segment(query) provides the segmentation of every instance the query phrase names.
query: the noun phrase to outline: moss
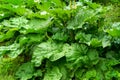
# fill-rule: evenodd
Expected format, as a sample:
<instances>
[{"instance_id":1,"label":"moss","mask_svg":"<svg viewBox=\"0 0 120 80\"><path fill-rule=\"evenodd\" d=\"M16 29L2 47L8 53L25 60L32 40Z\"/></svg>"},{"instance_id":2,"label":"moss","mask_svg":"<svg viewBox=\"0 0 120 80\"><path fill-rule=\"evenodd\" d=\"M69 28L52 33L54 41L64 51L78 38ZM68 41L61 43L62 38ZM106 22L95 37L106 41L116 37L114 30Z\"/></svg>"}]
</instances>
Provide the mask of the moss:
<instances>
[{"instance_id":1,"label":"moss","mask_svg":"<svg viewBox=\"0 0 120 80\"><path fill-rule=\"evenodd\" d=\"M23 58L19 57L18 57L14 59L8 58L4 58L0 60L0 80L15 80L15 79L14 75L20 65L24 60Z\"/></svg>"}]
</instances>

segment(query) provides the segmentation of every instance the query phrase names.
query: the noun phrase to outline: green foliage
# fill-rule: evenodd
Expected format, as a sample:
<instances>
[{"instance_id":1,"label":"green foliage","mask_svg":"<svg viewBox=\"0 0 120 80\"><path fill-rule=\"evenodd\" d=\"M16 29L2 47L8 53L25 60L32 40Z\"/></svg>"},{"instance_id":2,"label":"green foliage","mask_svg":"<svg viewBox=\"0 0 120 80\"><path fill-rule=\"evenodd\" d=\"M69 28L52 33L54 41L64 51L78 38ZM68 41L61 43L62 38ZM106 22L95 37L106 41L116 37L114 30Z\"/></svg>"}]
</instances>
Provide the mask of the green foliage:
<instances>
[{"instance_id":1,"label":"green foliage","mask_svg":"<svg viewBox=\"0 0 120 80\"><path fill-rule=\"evenodd\" d=\"M120 32L119 7L113 6L104 6L97 3L92 2L92 0L79 0L75 2L67 0L0 0L0 60L1 58L0 65L0 79L7 80L65 80L120 80L120 71L119 67L120 63L120 52L119 48L120 42ZM115 0L114 3L119 2L118 0ZM112 0L109 1L113 2ZM116 9L113 8L116 7Z\"/></svg>"},{"instance_id":2,"label":"green foliage","mask_svg":"<svg viewBox=\"0 0 120 80\"><path fill-rule=\"evenodd\" d=\"M33 75L34 71L34 65L33 67L32 63L31 63L27 62L29 63L24 63L23 65L19 67L18 71L16 72L16 76L17 78L21 78L21 80L24 80L31 79Z\"/></svg>"},{"instance_id":3,"label":"green foliage","mask_svg":"<svg viewBox=\"0 0 120 80\"><path fill-rule=\"evenodd\" d=\"M54 67L50 69L48 67L48 69L45 75L43 80L48 80L46 79L51 80L60 80L62 76L62 75L59 70L59 68L54 66Z\"/></svg>"},{"instance_id":4,"label":"green foliage","mask_svg":"<svg viewBox=\"0 0 120 80\"><path fill-rule=\"evenodd\" d=\"M9 80L7 79L12 80L16 80L14 76L12 75L15 75L16 72L21 63L25 60L24 59L23 57L17 57L16 59L8 58L4 58L2 59L1 57L0 62L0 76L1 80Z\"/></svg>"}]
</instances>

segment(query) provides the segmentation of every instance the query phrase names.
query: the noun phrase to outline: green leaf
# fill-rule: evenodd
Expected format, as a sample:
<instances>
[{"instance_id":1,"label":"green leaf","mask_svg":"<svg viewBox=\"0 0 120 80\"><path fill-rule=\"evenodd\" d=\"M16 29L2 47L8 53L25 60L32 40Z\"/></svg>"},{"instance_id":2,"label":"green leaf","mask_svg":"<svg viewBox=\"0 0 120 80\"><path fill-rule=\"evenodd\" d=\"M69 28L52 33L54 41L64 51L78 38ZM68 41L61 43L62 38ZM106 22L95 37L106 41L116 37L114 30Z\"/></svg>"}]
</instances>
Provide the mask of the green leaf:
<instances>
[{"instance_id":1,"label":"green leaf","mask_svg":"<svg viewBox=\"0 0 120 80\"><path fill-rule=\"evenodd\" d=\"M99 60L99 55L97 50L91 49L89 50L88 51L87 55L89 58L91 63L93 64L97 64Z\"/></svg>"},{"instance_id":2,"label":"green leaf","mask_svg":"<svg viewBox=\"0 0 120 80\"><path fill-rule=\"evenodd\" d=\"M28 38L25 36L23 36L19 38L19 41L20 45L24 45L28 42Z\"/></svg>"},{"instance_id":3,"label":"green leaf","mask_svg":"<svg viewBox=\"0 0 120 80\"><path fill-rule=\"evenodd\" d=\"M19 30L16 28L12 28L14 29L11 29L4 34L0 35L0 42L2 42L11 38L14 37L15 32Z\"/></svg>"},{"instance_id":4,"label":"green leaf","mask_svg":"<svg viewBox=\"0 0 120 80\"><path fill-rule=\"evenodd\" d=\"M106 72L105 75L105 79L108 80L114 78L112 77L117 78L118 78L118 76L119 72L111 69L111 70Z\"/></svg>"},{"instance_id":5,"label":"green leaf","mask_svg":"<svg viewBox=\"0 0 120 80\"><path fill-rule=\"evenodd\" d=\"M62 2L59 0L52 0L51 3L55 3L53 4L57 7L63 7Z\"/></svg>"},{"instance_id":6,"label":"green leaf","mask_svg":"<svg viewBox=\"0 0 120 80\"><path fill-rule=\"evenodd\" d=\"M89 41L91 40L92 35L91 34L87 34L80 32L81 33L77 33L75 37L76 40L79 40L80 43L85 43L89 45Z\"/></svg>"},{"instance_id":7,"label":"green leaf","mask_svg":"<svg viewBox=\"0 0 120 80\"><path fill-rule=\"evenodd\" d=\"M100 69L98 67L96 71L97 72L96 75L95 80L99 80L104 79L104 75Z\"/></svg>"},{"instance_id":8,"label":"green leaf","mask_svg":"<svg viewBox=\"0 0 120 80\"><path fill-rule=\"evenodd\" d=\"M63 32L61 33L62 32L57 32L56 34L52 36L53 39L63 41L67 41L68 37L68 35Z\"/></svg>"},{"instance_id":9,"label":"green leaf","mask_svg":"<svg viewBox=\"0 0 120 80\"><path fill-rule=\"evenodd\" d=\"M88 70L85 74L85 78L90 79L91 78L95 78L97 73L95 69L90 69L92 70Z\"/></svg>"},{"instance_id":10,"label":"green leaf","mask_svg":"<svg viewBox=\"0 0 120 80\"><path fill-rule=\"evenodd\" d=\"M7 11L4 10L0 11L0 20L4 20L2 19L7 18L13 15L14 13L10 11Z\"/></svg>"},{"instance_id":11,"label":"green leaf","mask_svg":"<svg viewBox=\"0 0 120 80\"><path fill-rule=\"evenodd\" d=\"M9 76L15 76L15 79L22 80L80 80L105 80L120 79L120 71L119 67L120 61L119 56L120 58L120 52L119 48L120 42L120 30L119 13L119 9L115 3L115 6L110 6L106 5L104 6L97 3L92 3L96 0L0 0L0 67L0 72L3 76L0 75L0 79L9 80ZM7 59L10 58L10 60L2 64L2 59ZM14 69L15 66L14 61L19 65L15 67L19 69ZM116 17L118 19L116 23L115 21ZM111 13L114 11L115 15ZM14 65L12 68L11 65ZM8 78L5 77L8 76ZM109 7L109 12L108 10Z\"/></svg>"},{"instance_id":12,"label":"green leaf","mask_svg":"<svg viewBox=\"0 0 120 80\"><path fill-rule=\"evenodd\" d=\"M2 22L2 26L3 25L6 27L11 28L15 28L19 29L24 26L28 23L28 21L25 17L21 16L23 17L18 17L10 18L9 20L5 20Z\"/></svg>"},{"instance_id":13,"label":"green leaf","mask_svg":"<svg viewBox=\"0 0 120 80\"><path fill-rule=\"evenodd\" d=\"M63 60L65 64L66 63L63 59L59 61L61 61L61 63L59 67L60 71L62 75L62 76L61 80L69 80L70 79L70 75L68 71L68 70L63 63ZM58 63L59 65L59 62Z\"/></svg>"},{"instance_id":14,"label":"green leaf","mask_svg":"<svg viewBox=\"0 0 120 80\"><path fill-rule=\"evenodd\" d=\"M76 70L75 74L76 78L79 78L77 79L81 80L84 73L85 73L85 69L82 69L80 68Z\"/></svg>"},{"instance_id":15,"label":"green leaf","mask_svg":"<svg viewBox=\"0 0 120 80\"><path fill-rule=\"evenodd\" d=\"M67 28L70 29L75 29L82 28L84 24L88 21L89 21L93 18L95 18L93 17L97 15L96 14L100 11L95 11L86 7L85 8L79 9L79 10L75 16L74 19L70 20L68 23L68 24Z\"/></svg>"},{"instance_id":16,"label":"green leaf","mask_svg":"<svg viewBox=\"0 0 120 80\"><path fill-rule=\"evenodd\" d=\"M114 66L120 63L118 60L114 59L111 59L107 61L107 65L110 66Z\"/></svg>"},{"instance_id":17,"label":"green leaf","mask_svg":"<svg viewBox=\"0 0 120 80\"><path fill-rule=\"evenodd\" d=\"M35 77L42 76L42 71L41 70L37 70L34 74Z\"/></svg>"},{"instance_id":18,"label":"green leaf","mask_svg":"<svg viewBox=\"0 0 120 80\"><path fill-rule=\"evenodd\" d=\"M113 51L108 51L106 54L106 58L110 58L108 59L114 58L114 57L116 53Z\"/></svg>"},{"instance_id":19,"label":"green leaf","mask_svg":"<svg viewBox=\"0 0 120 80\"><path fill-rule=\"evenodd\" d=\"M84 55L87 53L88 49L89 48L85 45L83 44L79 44L75 43L77 44L73 44L70 46L71 45L66 46L66 50L64 51L66 51L65 55L66 53L67 67L71 69L79 67L83 64L81 63L84 63L88 61L88 57Z\"/></svg>"},{"instance_id":20,"label":"green leaf","mask_svg":"<svg viewBox=\"0 0 120 80\"><path fill-rule=\"evenodd\" d=\"M4 0L6 1L2 0L2 2L6 2L11 4L18 5L23 4L24 0L14 0L16 1L12 0Z\"/></svg>"},{"instance_id":21,"label":"green leaf","mask_svg":"<svg viewBox=\"0 0 120 80\"><path fill-rule=\"evenodd\" d=\"M32 43L39 42L39 43L44 39L44 35L38 34L29 34L25 36L28 38L28 43Z\"/></svg>"},{"instance_id":22,"label":"green leaf","mask_svg":"<svg viewBox=\"0 0 120 80\"><path fill-rule=\"evenodd\" d=\"M101 40L96 39L98 38L94 38L90 41L90 45L93 47L98 47L102 46L102 44Z\"/></svg>"},{"instance_id":23,"label":"green leaf","mask_svg":"<svg viewBox=\"0 0 120 80\"><path fill-rule=\"evenodd\" d=\"M108 65L108 61L110 60L103 58L102 57L99 61L99 62L96 66L98 71L99 70L104 71L104 72L109 70L110 68L111 70L111 66Z\"/></svg>"},{"instance_id":24,"label":"green leaf","mask_svg":"<svg viewBox=\"0 0 120 80\"><path fill-rule=\"evenodd\" d=\"M116 37L120 37L120 22L117 22L113 24L111 29L107 29L106 32L110 34L111 36Z\"/></svg>"},{"instance_id":25,"label":"green leaf","mask_svg":"<svg viewBox=\"0 0 120 80\"><path fill-rule=\"evenodd\" d=\"M40 19L36 19L28 20L24 17L17 17L15 18L11 18L10 20L6 20L2 22L2 26L3 25L9 28L15 28L19 29L19 32L23 34L34 33L42 33L40 34L44 33L45 33L45 32L52 22L52 20L51 22L52 18L46 20Z\"/></svg>"},{"instance_id":26,"label":"green leaf","mask_svg":"<svg viewBox=\"0 0 120 80\"><path fill-rule=\"evenodd\" d=\"M98 53L98 51L94 49L90 49L90 51L89 49L87 55L89 56L90 60L97 60L99 56Z\"/></svg>"},{"instance_id":27,"label":"green leaf","mask_svg":"<svg viewBox=\"0 0 120 80\"><path fill-rule=\"evenodd\" d=\"M112 36L116 37L120 37L120 29L114 28L106 31Z\"/></svg>"},{"instance_id":28,"label":"green leaf","mask_svg":"<svg viewBox=\"0 0 120 80\"><path fill-rule=\"evenodd\" d=\"M46 73L45 74L44 79L42 80L61 80L62 75L58 67L54 66L52 69L48 68Z\"/></svg>"},{"instance_id":29,"label":"green leaf","mask_svg":"<svg viewBox=\"0 0 120 80\"><path fill-rule=\"evenodd\" d=\"M17 43L14 43L14 44L7 46L0 46L0 54L2 57L5 53L6 54L10 57L12 58L16 58L18 55L22 53L24 49L20 47L21 46Z\"/></svg>"},{"instance_id":30,"label":"green leaf","mask_svg":"<svg viewBox=\"0 0 120 80\"><path fill-rule=\"evenodd\" d=\"M20 55L23 51L25 49L21 48L19 48L16 50L11 51L8 55L9 57L14 58L18 57L18 55Z\"/></svg>"},{"instance_id":31,"label":"green leaf","mask_svg":"<svg viewBox=\"0 0 120 80\"><path fill-rule=\"evenodd\" d=\"M62 44L58 44L49 42L44 42L40 44L36 47L35 48L33 52L32 60L33 64L34 62L36 66L40 66L43 59L47 58L51 60L52 61L54 61L64 56L64 53L62 53ZM56 47L56 45L57 45L57 46Z\"/></svg>"},{"instance_id":32,"label":"green leaf","mask_svg":"<svg viewBox=\"0 0 120 80\"><path fill-rule=\"evenodd\" d=\"M45 36L40 34L29 34L25 35L21 35L19 39L20 46L21 45L31 44L32 42L32 44L35 43L39 43L43 40Z\"/></svg>"},{"instance_id":33,"label":"green leaf","mask_svg":"<svg viewBox=\"0 0 120 80\"><path fill-rule=\"evenodd\" d=\"M103 48L110 46L111 46L111 44L110 40L105 37L102 39L102 44Z\"/></svg>"},{"instance_id":34,"label":"green leaf","mask_svg":"<svg viewBox=\"0 0 120 80\"><path fill-rule=\"evenodd\" d=\"M24 26L20 26L24 29L19 30L21 31L19 32L25 34L32 33L45 33L45 32L49 26L52 22L51 21L52 19L51 18L47 20L35 19L30 20L28 24Z\"/></svg>"},{"instance_id":35,"label":"green leaf","mask_svg":"<svg viewBox=\"0 0 120 80\"><path fill-rule=\"evenodd\" d=\"M16 77L17 78L21 80L26 80L31 79L34 74L34 65L32 63L28 62L23 64L21 64L23 65L19 67L18 70L15 75Z\"/></svg>"},{"instance_id":36,"label":"green leaf","mask_svg":"<svg viewBox=\"0 0 120 80\"><path fill-rule=\"evenodd\" d=\"M80 44L82 45L77 44L73 44L70 46L66 46L66 51L67 49L66 56L67 61L74 61L78 59L79 59L84 53L85 55L88 50L87 46Z\"/></svg>"},{"instance_id":37,"label":"green leaf","mask_svg":"<svg viewBox=\"0 0 120 80\"><path fill-rule=\"evenodd\" d=\"M65 57L65 52L63 51L56 53L50 56L52 57L48 58L52 61L55 61L63 57L64 55ZM64 49L63 48L63 50L64 50Z\"/></svg>"}]
</instances>

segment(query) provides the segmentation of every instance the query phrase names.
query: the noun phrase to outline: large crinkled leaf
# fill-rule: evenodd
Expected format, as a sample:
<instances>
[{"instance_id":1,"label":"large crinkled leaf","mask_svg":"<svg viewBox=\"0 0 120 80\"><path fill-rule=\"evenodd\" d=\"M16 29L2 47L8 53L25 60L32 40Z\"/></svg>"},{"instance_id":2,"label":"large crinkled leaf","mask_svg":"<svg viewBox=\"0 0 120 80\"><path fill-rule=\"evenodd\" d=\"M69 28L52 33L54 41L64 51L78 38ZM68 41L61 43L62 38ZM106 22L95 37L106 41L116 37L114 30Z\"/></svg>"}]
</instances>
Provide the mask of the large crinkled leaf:
<instances>
[{"instance_id":1,"label":"large crinkled leaf","mask_svg":"<svg viewBox=\"0 0 120 80\"><path fill-rule=\"evenodd\" d=\"M53 61L54 61L64 56L66 56L67 61L70 62L68 61L72 62L70 61L76 61L74 60L78 61L76 60L79 56L80 58L80 55L86 54L87 50L88 50L87 46L83 45L80 45L76 43L71 45L67 44L62 44L64 45L60 48L59 49L60 52L55 54L50 57L50 60ZM78 60L79 60L79 59L78 58Z\"/></svg>"},{"instance_id":2,"label":"large crinkled leaf","mask_svg":"<svg viewBox=\"0 0 120 80\"><path fill-rule=\"evenodd\" d=\"M1 56L5 54L6 54L10 57L12 58L16 58L18 55L22 53L24 49L20 47L20 44L16 43L13 44L8 46L0 46L0 54Z\"/></svg>"},{"instance_id":3,"label":"large crinkled leaf","mask_svg":"<svg viewBox=\"0 0 120 80\"><path fill-rule=\"evenodd\" d=\"M82 65L82 63L85 63L88 59L88 57L84 55L87 53L88 49L88 47L86 45L82 44L81 45L76 43L77 44L73 44L70 46L71 45L67 46L66 45L66 50L64 51L66 51L65 55L66 55L67 64L66 64L68 68L72 68L70 69L77 67L76 68ZM76 65L77 65L78 66L76 66Z\"/></svg>"},{"instance_id":4,"label":"large crinkled leaf","mask_svg":"<svg viewBox=\"0 0 120 80\"><path fill-rule=\"evenodd\" d=\"M62 44L58 44L49 42L44 42L40 44L36 47L35 48L33 52L32 61L33 62L34 62L36 66L40 66L43 59L47 58L51 60L52 61L56 60L64 56L64 54L62 52ZM57 46L56 47L56 45L57 45Z\"/></svg>"},{"instance_id":5,"label":"large crinkled leaf","mask_svg":"<svg viewBox=\"0 0 120 80\"><path fill-rule=\"evenodd\" d=\"M101 70L101 73L100 74L103 74L102 76L102 79L107 79L107 80L111 79L112 77L115 77L118 78L119 75L118 71L116 69L113 69L113 66L115 66L116 65L119 64L119 60L116 60L116 59L112 58L109 57L109 59L103 58L100 59L99 63L96 65L97 70L99 70L100 71ZM102 72L106 72L104 74ZM110 53L111 56L111 53L114 53L112 52ZM103 75L106 75L103 77Z\"/></svg>"},{"instance_id":6,"label":"large crinkled leaf","mask_svg":"<svg viewBox=\"0 0 120 80\"><path fill-rule=\"evenodd\" d=\"M101 39L100 40L96 38L92 38L92 35L91 34L87 34L80 32L76 34L75 39L80 41L78 42L80 43L84 43L88 45L89 46L95 47L99 47L102 46L103 48L107 47L111 45L110 40L111 38L107 36L105 36Z\"/></svg>"},{"instance_id":7,"label":"large crinkled leaf","mask_svg":"<svg viewBox=\"0 0 120 80\"><path fill-rule=\"evenodd\" d=\"M97 72L94 68L91 68L88 70L81 68L79 68L75 73L76 78L78 78L78 80L89 80L93 79L94 80L96 78Z\"/></svg>"},{"instance_id":8,"label":"large crinkled leaf","mask_svg":"<svg viewBox=\"0 0 120 80\"><path fill-rule=\"evenodd\" d=\"M117 53L114 51L111 50L106 53L106 58L110 59L114 59L118 60L119 58L119 53Z\"/></svg>"},{"instance_id":9,"label":"large crinkled leaf","mask_svg":"<svg viewBox=\"0 0 120 80\"><path fill-rule=\"evenodd\" d=\"M87 55L89 56L90 60L97 60L99 55L98 56L98 51L94 49L90 49L90 51L89 49Z\"/></svg>"},{"instance_id":10,"label":"large crinkled leaf","mask_svg":"<svg viewBox=\"0 0 120 80\"><path fill-rule=\"evenodd\" d=\"M58 67L54 66L53 68L48 68L46 73L45 74L44 79L42 80L61 80L62 75Z\"/></svg>"},{"instance_id":11,"label":"large crinkled leaf","mask_svg":"<svg viewBox=\"0 0 120 80\"><path fill-rule=\"evenodd\" d=\"M107 64L105 64L109 67L110 66L114 66L120 64L119 60L113 58L113 59L108 60L110 59L107 60L106 58Z\"/></svg>"},{"instance_id":12,"label":"large crinkled leaf","mask_svg":"<svg viewBox=\"0 0 120 80\"><path fill-rule=\"evenodd\" d=\"M59 67L60 71L62 75L62 76L61 80L69 80L70 78L70 73L69 73L67 68L65 67L63 63L65 63L65 61L63 60L58 60L62 62L61 63ZM59 62L58 63L59 65Z\"/></svg>"},{"instance_id":13,"label":"large crinkled leaf","mask_svg":"<svg viewBox=\"0 0 120 80\"><path fill-rule=\"evenodd\" d=\"M119 61L113 59L105 59L105 58L104 59L103 58L101 59L100 60L99 63L96 65L96 68L98 72L97 72L96 80L98 77L99 79L107 79L108 80L111 79L112 77L115 77L118 78L118 75L119 75L118 71L112 68L112 66L116 65L116 64L119 64ZM103 73L104 71L105 73ZM101 77L99 77L100 75ZM98 74L98 73L100 73ZM99 74L101 74L99 75ZM104 76L104 75L106 75ZM117 72L117 73L116 72Z\"/></svg>"},{"instance_id":14,"label":"large crinkled leaf","mask_svg":"<svg viewBox=\"0 0 120 80\"><path fill-rule=\"evenodd\" d=\"M97 73L95 69L91 69L87 71L84 76L85 78L82 80L86 79L90 80L88 79L94 79L95 78Z\"/></svg>"},{"instance_id":15,"label":"large crinkled leaf","mask_svg":"<svg viewBox=\"0 0 120 80\"><path fill-rule=\"evenodd\" d=\"M120 28L113 28L109 30L106 31L110 34L110 35L116 37L120 37Z\"/></svg>"},{"instance_id":16,"label":"large crinkled leaf","mask_svg":"<svg viewBox=\"0 0 120 80\"><path fill-rule=\"evenodd\" d=\"M59 47L59 51L60 52L56 53L50 57L50 59L51 61L55 61L63 57L64 55L65 57L66 51L66 46L68 46L68 44L63 44L63 45L60 49Z\"/></svg>"},{"instance_id":17,"label":"large crinkled leaf","mask_svg":"<svg viewBox=\"0 0 120 80\"><path fill-rule=\"evenodd\" d=\"M11 51L8 55L9 57L14 58L18 57L18 55L22 53L24 49L22 48L17 48L17 50L15 50Z\"/></svg>"},{"instance_id":18,"label":"large crinkled leaf","mask_svg":"<svg viewBox=\"0 0 120 80\"><path fill-rule=\"evenodd\" d=\"M98 51L94 49L90 49L89 51L88 49L87 56L89 57L90 61L90 63L95 64L97 64L99 60L99 56Z\"/></svg>"},{"instance_id":19,"label":"large crinkled leaf","mask_svg":"<svg viewBox=\"0 0 120 80\"><path fill-rule=\"evenodd\" d=\"M68 35L63 32L58 32L52 36L53 39L61 41L67 41L68 37Z\"/></svg>"},{"instance_id":20,"label":"large crinkled leaf","mask_svg":"<svg viewBox=\"0 0 120 80\"><path fill-rule=\"evenodd\" d=\"M26 36L29 40L27 41L30 43L34 42L32 43L37 42L41 42L44 38L45 36L44 35L36 34L29 34Z\"/></svg>"},{"instance_id":21,"label":"large crinkled leaf","mask_svg":"<svg viewBox=\"0 0 120 80\"><path fill-rule=\"evenodd\" d=\"M110 70L105 73L105 79L108 80L112 79L113 77L117 79L119 79L120 78L119 74L120 74L119 72L113 69Z\"/></svg>"},{"instance_id":22,"label":"large crinkled leaf","mask_svg":"<svg viewBox=\"0 0 120 80\"><path fill-rule=\"evenodd\" d=\"M80 80L81 80L84 73L85 73L85 69L79 68L78 68L75 73L75 77Z\"/></svg>"},{"instance_id":23,"label":"large crinkled leaf","mask_svg":"<svg viewBox=\"0 0 120 80\"><path fill-rule=\"evenodd\" d=\"M70 29L75 29L82 28L83 25L88 21L92 20L92 18L95 18L96 14L102 10L98 11L95 11L91 9L89 9L86 7L81 9L77 12L77 13L73 20L70 20L68 23L68 24L67 28Z\"/></svg>"},{"instance_id":24,"label":"large crinkled leaf","mask_svg":"<svg viewBox=\"0 0 120 80\"><path fill-rule=\"evenodd\" d=\"M90 42L90 45L93 47L98 47L102 46L102 44L101 40L100 40L97 38L92 38Z\"/></svg>"},{"instance_id":25,"label":"large crinkled leaf","mask_svg":"<svg viewBox=\"0 0 120 80\"><path fill-rule=\"evenodd\" d=\"M110 46L111 46L110 38L106 38L108 37L106 35L102 40L102 44L103 48Z\"/></svg>"},{"instance_id":26,"label":"large crinkled leaf","mask_svg":"<svg viewBox=\"0 0 120 80\"><path fill-rule=\"evenodd\" d=\"M45 36L40 34L28 34L26 35L22 35L19 39L19 43L22 45L30 43L28 44L32 43L36 43L39 42L39 43L43 40Z\"/></svg>"},{"instance_id":27,"label":"large crinkled leaf","mask_svg":"<svg viewBox=\"0 0 120 80\"><path fill-rule=\"evenodd\" d=\"M20 26L28 23L28 20L24 17L17 17L15 18L11 18L10 21L12 25L17 25ZM7 25L6 24L6 26L7 26ZM18 26L16 26L16 27L17 27Z\"/></svg>"},{"instance_id":28,"label":"large crinkled leaf","mask_svg":"<svg viewBox=\"0 0 120 80\"><path fill-rule=\"evenodd\" d=\"M82 58L82 60L86 57L81 56L85 54L86 54L87 50L88 50L87 46L83 45L76 44L72 44L71 46L67 44L57 44L57 45L56 47L56 43L44 42L45 43L41 43L41 44L37 46L33 52L32 62L34 62L36 66L40 66L43 59L47 58L52 61L55 61L63 57L64 56L66 56L67 61L69 62L73 62L73 64L77 64Z\"/></svg>"},{"instance_id":29,"label":"large crinkled leaf","mask_svg":"<svg viewBox=\"0 0 120 80\"><path fill-rule=\"evenodd\" d=\"M33 19L29 21L27 25L21 26L23 29L20 30L20 33L26 34L31 33L44 33L52 22L51 23L52 18L45 20L37 19Z\"/></svg>"},{"instance_id":30,"label":"large crinkled leaf","mask_svg":"<svg viewBox=\"0 0 120 80\"><path fill-rule=\"evenodd\" d=\"M28 20L24 17L18 17L14 18L9 19L11 20L6 20L2 22L2 25L9 28L15 28L19 29L19 32L23 34L34 33L44 33L52 22L52 20L51 22L52 18L46 20L42 19L35 19L35 18L31 20Z\"/></svg>"},{"instance_id":31,"label":"large crinkled leaf","mask_svg":"<svg viewBox=\"0 0 120 80\"><path fill-rule=\"evenodd\" d=\"M16 77L17 78L21 80L26 80L31 79L34 74L34 65L32 63L28 62L23 64L18 68L18 70L15 75Z\"/></svg>"},{"instance_id":32,"label":"large crinkled leaf","mask_svg":"<svg viewBox=\"0 0 120 80\"><path fill-rule=\"evenodd\" d=\"M110 34L111 36L116 37L120 37L120 22L117 22L113 24L112 27L112 28L106 30L106 32Z\"/></svg>"},{"instance_id":33,"label":"large crinkled leaf","mask_svg":"<svg viewBox=\"0 0 120 80\"><path fill-rule=\"evenodd\" d=\"M96 75L95 79L98 80L103 80L104 79L104 75L100 69L99 68L95 71L97 72Z\"/></svg>"},{"instance_id":34,"label":"large crinkled leaf","mask_svg":"<svg viewBox=\"0 0 120 80\"><path fill-rule=\"evenodd\" d=\"M106 71L108 68L106 64L107 64L107 63L106 59L100 59L98 64L96 66L99 70L104 71ZM110 66L109 65L109 67L110 67Z\"/></svg>"},{"instance_id":35,"label":"large crinkled leaf","mask_svg":"<svg viewBox=\"0 0 120 80\"><path fill-rule=\"evenodd\" d=\"M87 34L80 32L76 34L75 38L77 41L78 39L80 43L85 43L89 45L89 41L91 40L92 35L91 34Z\"/></svg>"},{"instance_id":36,"label":"large crinkled leaf","mask_svg":"<svg viewBox=\"0 0 120 80\"><path fill-rule=\"evenodd\" d=\"M73 44L70 46L71 45L67 46L66 47L66 51L67 49L66 56L67 61L73 61L79 58L81 58L79 57L85 54L86 54L87 50L88 50L87 46L80 44L82 45L78 44Z\"/></svg>"},{"instance_id":37,"label":"large crinkled leaf","mask_svg":"<svg viewBox=\"0 0 120 80\"><path fill-rule=\"evenodd\" d=\"M18 28L19 29L24 26L28 23L28 20L24 17L13 17L15 18L11 18L8 20L4 20L2 23L2 25L6 26L4 27L13 28Z\"/></svg>"}]
</instances>

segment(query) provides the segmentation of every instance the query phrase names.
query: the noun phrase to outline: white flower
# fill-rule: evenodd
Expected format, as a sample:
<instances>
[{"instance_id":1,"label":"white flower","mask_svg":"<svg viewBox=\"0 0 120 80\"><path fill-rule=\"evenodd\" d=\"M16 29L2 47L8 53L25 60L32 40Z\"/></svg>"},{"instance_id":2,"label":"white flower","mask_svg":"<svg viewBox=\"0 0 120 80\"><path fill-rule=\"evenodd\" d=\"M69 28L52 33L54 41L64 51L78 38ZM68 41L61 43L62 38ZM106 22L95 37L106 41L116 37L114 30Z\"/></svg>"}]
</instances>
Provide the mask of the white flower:
<instances>
[{"instance_id":1,"label":"white flower","mask_svg":"<svg viewBox=\"0 0 120 80\"><path fill-rule=\"evenodd\" d=\"M34 0L34 2L39 3L41 1L39 0Z\"/></svg>"},{"instance_id":2,"label":"white flower","mask_svg":"<svg viewBox=\"0 0 120 80\"><path fill-rule=\"evenodd\" d=\"M3 14L0 14L0 16L4 16L4 12Z\"/></svg>"},{"instance_id":3,"label":"white flower","mask_svg":"<svg viewBox=\"0 0 120 80\"><path fill-rule=\"evenodd\" d=\"M44 15L49 14L45 11L40 12L41 15Z\"/></svg>"}]
</instances>

